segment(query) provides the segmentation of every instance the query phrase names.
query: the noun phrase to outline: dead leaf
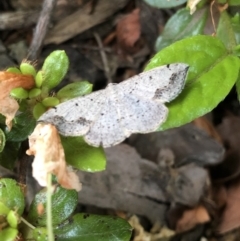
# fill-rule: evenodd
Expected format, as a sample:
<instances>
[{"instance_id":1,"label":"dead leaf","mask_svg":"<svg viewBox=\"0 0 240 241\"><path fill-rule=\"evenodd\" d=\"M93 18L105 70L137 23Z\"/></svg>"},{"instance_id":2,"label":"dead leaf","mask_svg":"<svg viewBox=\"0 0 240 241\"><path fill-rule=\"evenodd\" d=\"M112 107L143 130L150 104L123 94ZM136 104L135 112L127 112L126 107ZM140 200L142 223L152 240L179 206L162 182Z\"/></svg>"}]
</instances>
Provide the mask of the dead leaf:
<instances>
[{"instance_id":1,"label":"dead leaf","mask_svg":"<svg viewBox=\"0 0 240 241\"><path fill-rule=\"evenodd\" d=\"M220 223L217 229L217 232L221 234L228 232L236 228L240 227L240 211L239 207L240 199L240 179L236 180L227 188L227 201L226 206L222 215L222 218Z\"/></svg>"},{"instance_id":2,"label":"dead leaf","mask_svg":"<svg viewBox=\"0 0 240 241\"><path fill-rule=\"evenodd\" d=\"M9 130L11 129L12 125L12 121L15 116L15 115L19 108L17 101L9 96L11 90L18 87L21 87L25 89L31 89L35 84L35 82L33 76L29 75L25 75L12 73L4 71L0 71L0 114L1 114L6 117L6 124Z\"/></svg>"},{"instance_id":3,"label":"dead leaf","mask_svg":"<svg viewBox=\"0 0 240 241\"><path fill-rule=\"evenodd\" d=\"M193 121L193 124L203 130L207 133L217 141L222 144L222 140L221 137L211 122L204 116L198 118Z\"/></svg>"},{"instance_id":4,"label":"dead leaf","mask_svg":"<svg viewBox=\"0 0 240 241\"><path fill-rule=\"evenodd\" d=\"M140 37L141 31L140 23L140 19L139 15L140 9L137 8L132 12L124 17L120 20L119 21L117 25L117 39L119 44L122 48L126 48L133 47L134 45Z\"/></svg>"},{"instance_id":5,"label":"dead leaf","mask_svg":"<svg viewBox=\"0 0 240 241\"><path fill-rule=\"evenodd\" d=\"M171 239L175 233L173 230L171 230L165 226L162 226L157 223L155 224L159 227L158 228L157 232L150 232L150 233L144 230L144 229L140 223L139 218L136 216L134 215L128 220L130 224L134 229L134 236L133 241L166 241L171 240Z\"/></svg>"},{"instance_id":6,"label":"dead leaf","mask_svg":"<svg viewBox=\"0 0 240 241\"><path fill-rule=\"evenodd\" d=\"M184 211L183 215L179 221L177 222L176 231L178 233L187 231L193 228L199 224L202 224L210 221L210 217L205 207L201 205L200 205L196 207L195 208Z\"/></svg>"},{"instance_id":7,"label":"dead leaf","mask_svg":"<svg viewBox=\"0 0 240 241\"><path fill-rule=\"evenodd\" d=\"M7 96L3 99L0 99L0 113L7 118L5 122L9 130L11 130L12 125L12 121L16 114L19 108L18 102L14 99L9 96Z\"/></svg>"},{"instance_id":8,"label":"dead leaf","mask_svg":"<svg viewBox=\"0 0 240 241\"><path fill-rule=\"evenodd\" d=\"M57 178L60 185L65 188L70 189L75 189L80 192L81 188L81 184L78 179L77 175L69 168L68 168L65 160L65 156L60 137L57 130L55 126L51 125L52 124L39 123L34 130L34 131L29 138L29 149L26 153L29 155L33 155L35 156L34 160L32 164L33 170L33 176L38 182L42 186L47 186L47 174L50 173L55 174Z\"/></svg>"},{"instance_id":9,"label":"dead leaf","mask_svg":"<svg viewBox=\"0 0 240 241\"><path fill-rule=\"evenodd\" d=\"M0 99L2 99L9 95L10 91L15 88L20 87L24 88L25 89L30 89L34 87L35 83L34 79L32 75L25 75L8 72L4 71L0 71Z\"/></svg>"},{"instance_id":10,"label":"dead leaf","mask_svg":"<svg viewBox=\"0 0 240 241\"><path fill-rule=\"evenodd\" d=\"M196 8L197 4L202 0L188 0L187 7L191 8L190 9L190 14L192 15L196 10Z\"/></svg>"}]
</instances>

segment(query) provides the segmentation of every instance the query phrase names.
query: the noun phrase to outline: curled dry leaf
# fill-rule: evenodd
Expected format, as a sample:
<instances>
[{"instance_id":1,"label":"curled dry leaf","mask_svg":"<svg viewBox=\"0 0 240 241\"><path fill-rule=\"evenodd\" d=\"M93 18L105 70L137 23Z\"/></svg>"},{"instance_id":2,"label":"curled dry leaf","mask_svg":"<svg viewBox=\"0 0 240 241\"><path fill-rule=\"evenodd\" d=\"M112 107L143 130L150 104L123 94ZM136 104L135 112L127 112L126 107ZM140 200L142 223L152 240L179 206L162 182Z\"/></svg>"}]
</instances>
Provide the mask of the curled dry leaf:
<instances>
[{"instance_id":1,"label":"curled dry leaf","mask_svg":"<svg viewBox=\"0 0 240 241\"><path fill-rule=\"evenodd\" d=\"M16 100L10 97L9 96L11 90L18 87L21 87L25 89L30 89L35 86L35 82L33 76L29 75L25 75L7 72L5 71L0 71L0 114L1 114L6 117L6 124L9 130L11 129L12 125L12 120L14 117L19 107L19 106Z\"/></svg>"},{"instance_id":2,"label":"curled dry leaf","mask_svg":"<svg viewBox=\"0 0 240 241\"><path fill-rule=\"evenodd\" d=\"M205 207L201 205L200 205L196 207L195 208L184 211L184 212L181 218L177 223L176 232L184 232L189 230L195 227L196 225L205 223L210 221L210 217Z\"/></svg>"},{"instance_id":3,"label":"curled dry leaf","mask_svg":"<svg viewBox=\"0 0 240 241\"><path fill-rule=\"evenodd\" d=\"M129 47L133 47L139 38L141 33L140 20L139 14L140 10L141 9L135 9L133 12L127 15L120 20L119 21L117 25L117 38L120 45L124 48Z\"/></svg>"},{"instance_id":4,"label":"curled dry leaf","mask_svg":"<svg viewBox=\"0 0 240 241\"><path fill-rule=\"evenodd\" d=\"M36 127L34 131L29 138L29 150L27 150L27 155L34 155L35 157L32 165L33 169L33 176L38 182L42 186L47 186L47 173L52 173L56 176L60 185L65 188L70 189L75 189L80 192L81 188L81 184L76 173L69 168L66 163L64 151L62 146L60 137L57 130L55 126L50 124L39 123Z\"/></svg>"},{"instance_id":5,"label":"curled dry leaf","mask_svg":"<svg viewBox=\"0 0 240 241\"><path fill-rule=\"evenodd\" d=\"M9 96L4 97L6 98L0 99L0 113L7 118L5 122L9 130L11 130L12 125L12 121L19 108L18 102L14 99Z\"/></svg>"}]
</instances>

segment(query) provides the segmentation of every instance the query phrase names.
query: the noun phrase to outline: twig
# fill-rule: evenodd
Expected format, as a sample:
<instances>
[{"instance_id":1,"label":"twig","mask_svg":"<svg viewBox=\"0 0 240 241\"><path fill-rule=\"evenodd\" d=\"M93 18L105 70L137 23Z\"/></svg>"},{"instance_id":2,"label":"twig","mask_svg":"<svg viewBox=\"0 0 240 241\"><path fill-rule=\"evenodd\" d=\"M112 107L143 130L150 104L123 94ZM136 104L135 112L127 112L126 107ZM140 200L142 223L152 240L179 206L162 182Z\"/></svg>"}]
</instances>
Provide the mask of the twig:
<instances>
[{"instance_id":1,"label":"twig","mask_svg":"<svg viewBox=\"0 0 240 241\"><path fill-rule=\"evenodd\" d=\"M103 63L103 64L105 75L108 81L108 83L111 83L112 81L111 77L110 70L106 54L104 50L104 48L101 40L98 34L96 33L94 33L94 36L98 44L101 56Z\"/></svg>"},{"instance_id":2,"label":"twig","mask_svg":"<svg viewBox=\"0 0 240 241\"><path fill-rule=\"evenodd\" d=\"M51 14L56 2L56 0L44 0L41 13L37 24L33 38L31 45L29 49L28 55L28 59L33 60L35 60L37 57L42 46L43 42L44 39L47 32L48 27L50 20L50 18Z\"/></svg>"}]
</instances>

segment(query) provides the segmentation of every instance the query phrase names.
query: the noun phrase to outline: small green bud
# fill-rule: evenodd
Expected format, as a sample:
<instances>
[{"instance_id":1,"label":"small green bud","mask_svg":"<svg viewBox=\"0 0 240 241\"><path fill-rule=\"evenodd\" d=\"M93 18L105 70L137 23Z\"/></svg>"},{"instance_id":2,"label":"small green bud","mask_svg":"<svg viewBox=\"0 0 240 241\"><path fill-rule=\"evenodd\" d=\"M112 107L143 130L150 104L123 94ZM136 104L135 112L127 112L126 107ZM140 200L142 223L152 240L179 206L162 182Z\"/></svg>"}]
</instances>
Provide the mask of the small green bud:
<instances>
[{"instance_id":1,"label":"small green bud","mask_svg":"<svg viewBox=\"0 0 240 241\"><path fill-rule=\"evenodd\" d=\"M43 105L47 107L53 107L59 104L60 102L58 98L54 97L49 97L45 98L42 102Z\"/></svg>"},{"instance_id":2,"label":"small green bud","mask_svg":"<svg viewBox=\"0 0 240 241\"><path fill-rule=\"evenodd\" d=\"M47 108L41 103L38 103L34 106L33 111L33 115L36 120L39 119L40 116L45 112L46 112Z\"/></svg>"},{"instance_id":3,"label":"small green bud","mask_svg":"<svg viewBox=\"0 0 240 241\"><path fill-rule=\"evenodd\" d=\"M17 228L18 224L20 221L20 219L17 213L12 210L10 210L7 216L7 220L9 224L12 228Z\"/></svg>"},{"instance_id":4,"label":"small green bud","mask_svg":"<svg viewBox=\"0 0 240 241\"><path fill-rule=\"evenodd\" d=\"M24 99L28 98L28 91L22 88L23 87L17 87L19 88L15 88L11 90L10 95L15 98L18 99Z\"/></svg>"},{"instance_id":5,"label":"small green bud","mask_svg":"<svg viewBox=\"0 0 240 241\"><path fill-rule=\"evenodd\" d=\"M21 74L21 72L18 68L14 67L11 67L9 68L5 71L12 73Z\"/></svg>"},{"instance_id":6,"label":"small green bud","mask_svg":"<svg viewBox=\"0 0 240 241\"><path fill-rule=\"evenodd\" d=\"M28 63L21 63L20 65L20 69L23 75L24 74L29 75L36 76L36 70L34 66Z\"/></svg>"},{"instance_id":7,"label":"small green bud","mask_svg":"<svg viewBox=\"0 0 240 241\"><path fill-rule=\"evenodd\" d=\"M36 87L40 88L42 86L43 80L43 72L42 71L38 71L37 76L36 74L35 81Z\"/></svg>"},{"instance_id":8,"label":"small green bud","mask_svg":"<svg viewBox=\"0 0 240 241\"><path fill-rule=\"evenodd\" d=\"M29 93L29 98L35 98L41 94L41 89L37 88L34 88L30 90Z\"/></svg>"},{"instance_id":9,"label":"small green bud","mask_svg":"<svg viewBox=\"0 0 240 241\"><path fill-rule=\"evenodd\" d=\"M0 240L3 241L12 241L16 240L18 234L18 230L14 228L8 227L0 231Z\"/></svg>"}]
</instances>

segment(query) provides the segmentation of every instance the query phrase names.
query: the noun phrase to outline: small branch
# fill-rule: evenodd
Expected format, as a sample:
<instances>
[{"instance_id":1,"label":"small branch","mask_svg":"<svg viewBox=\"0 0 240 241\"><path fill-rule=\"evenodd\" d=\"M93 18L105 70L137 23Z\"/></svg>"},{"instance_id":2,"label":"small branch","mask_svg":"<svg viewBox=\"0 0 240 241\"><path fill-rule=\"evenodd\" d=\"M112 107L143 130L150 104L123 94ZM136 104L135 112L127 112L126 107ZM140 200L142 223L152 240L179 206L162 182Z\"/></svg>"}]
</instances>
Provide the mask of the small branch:
<instances>
[{"instance_id":1,"label":"small branch","mask_svg":"<svg viewBox=\"0 0 240 241\"><path fill-rule=\"evenodd\" d=\"M35 60L38 56L38 55L43 43L43 41L47 32L49 23L50 21L51 14L56 2L56 0L44 0L42 9L35 31L31 45L29 49L28 58L28 59L33 60Z\"/></svg>"},{"instance_id":2,"label":"small branch","mask_svg":"<svg viewBox=\"0 0 240 241\"><path fill-rule=\"evenodd\" d=\"M94 33L94 36L98 44L99 48L99 49L103 63L103 64L105 75L108 81L108 83L111 83L112 81L111 77L110 70L106 54L104 50L104 48L101 40L98 34L96 33Z\"/></svg>"}]
</instances>

